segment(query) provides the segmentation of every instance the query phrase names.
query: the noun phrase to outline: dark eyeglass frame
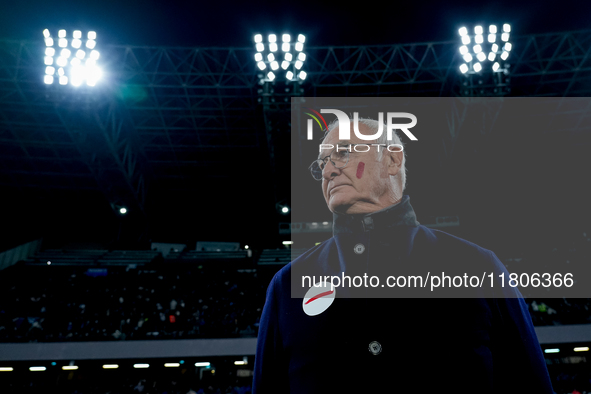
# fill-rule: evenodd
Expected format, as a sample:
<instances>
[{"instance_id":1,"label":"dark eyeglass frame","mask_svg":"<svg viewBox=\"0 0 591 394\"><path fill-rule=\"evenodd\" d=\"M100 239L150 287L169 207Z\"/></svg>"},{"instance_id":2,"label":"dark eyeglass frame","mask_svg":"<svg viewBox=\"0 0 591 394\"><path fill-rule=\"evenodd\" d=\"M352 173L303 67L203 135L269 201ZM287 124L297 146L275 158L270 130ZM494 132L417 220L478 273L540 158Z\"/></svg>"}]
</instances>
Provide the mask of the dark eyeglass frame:
<instances>
[{"instance_id":1,"label":"dark eyeglass frame","mask_svg":"<svg viewBox=\"0 0 591 394\"><path fill-rule=\"evenodd\" d=\"M332 155L336 150L334 147L330 154L321 159L314 160L309 167L309 169L313 178L318 181L322 180L322 174L324 167ZM387 146L387 144L347 144L349 145L338 146L339 149L338 152L342 152L346 155L346 159L345 164L339 167L333 160L330 160L335 168L341 169L346 167L349 161L350 156L349 147L354 147L359 145L372 146ZM318 168L314 168L315 163ZM317 177L315 176L315 172L319 176ZM356 152L359 153L365 153L363 152ZM340 149L345 148L347 149Z\"/></svg>"}]
</instances>

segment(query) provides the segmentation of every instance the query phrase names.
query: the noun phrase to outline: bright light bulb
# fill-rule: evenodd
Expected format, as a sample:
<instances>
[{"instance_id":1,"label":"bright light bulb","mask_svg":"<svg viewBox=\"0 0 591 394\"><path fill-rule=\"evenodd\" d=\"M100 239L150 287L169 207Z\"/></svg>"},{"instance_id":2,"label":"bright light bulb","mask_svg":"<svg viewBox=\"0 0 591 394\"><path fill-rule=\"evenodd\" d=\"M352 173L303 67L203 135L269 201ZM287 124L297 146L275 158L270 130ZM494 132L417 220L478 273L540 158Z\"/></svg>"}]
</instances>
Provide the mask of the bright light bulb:
<instances>
[{"instance_id":1,"label":"bright light bulb","mask_svg":"<svg viewBox=\"0 0 591 394\"><path fill-rule=\"evenodd\" d=\"M272 70L277 70L279 67L279 65L277 61L272 61L270 65Z\"/></svg>"},{"instance_id":2,"label":"bright light bulb","mask_svg":"<svg viewBox=\"0 0 591 394\"><path fill-rule=\"evenodd\" d=\"M291 62L293 58L293 55L290 53L286 53L285 56L285 60L289 62Z\"/></svg>"},{"instance_id":3,"label":"bright light bulb","mask_svg":"<svg viewBox=\"0 0 591 394\"><path fill-rule=\"evenodd\" d=\"M288 34L283 34L282 39L283 42L285 43L289 43L291 39L290 35Z\"/></svg>"},{"instance_id":4,"label":"bright light bulb","mask_svg":"<svg viewBox=\"0 0 591 394\"><path fill-rule=\"evenodd\" d=\"M72 47L75 48L80 48L81 44L81 40L79 39L76 39L72 40Z\"/></svg>"},{"instance_id":5,"label":"bright light bulb","mask_svg":"<svg viewBox=\"0 0 591 394\"><path fill-rule=\"evenodd\" d=\"M294 76L293 72L289 71L287 71L286 76L286 77L288 80L292 80Z\"/></svg>"},{"instance_id":6,"label":"bright light bulb","mask_svg":"<svg viewBox=\"0 0 591 394\"><path fill-rule=\"evenodd\" d=\"M58 31L58 37L61 38L65 38L66 36L66 30L62 30L64 29Z\"/></svg>"},{"instance_id":7,"label":"bright light bulb","mask_svg":"<svg viewBox=\"0 0 591 394\"><path fill-rule=\"evenodd\" d=\"M496 34L489 34L488 37L488 42L490 43L494 43L496 39Z\"/></svg>"},{"instance_id":8,"label":"bright light bulb","mask_svg":"<svg viewBox=\"0 0 591 394\"><path fill-rule=\"evenodd\" d=\"M79 58L75 57L70 61L70 64L73 66L77 66L81 64L81 60Z\"/></svg>"},{"instance_id":9,"label":"bright light bulb","mask_svg":"<svg viewBox=\"0 0 591 394\"><path fill-rule=\"evenodd\" d=\"M83 59L85 56L85 51L81 50L78 50L76 53L76 57L81 58L79 59Z\"/></svg>"},{"instance_id":10,"label":"bright light bulb","mask_svg":"<svg viewBox=\"0 0 591 394\"><path fill-rule=\"evenodd\" d=\"M461 55L466 55L464 54L468 53L468 47L464 45L462 45L459 49Z\"/></svg>"},{"instance_id":11,"label":"bright light bulb","mask_svg":"<svg viewBox=\"0 0 591 394\"><path fill-rule=\"evenodd\" d=\"M58 57L56 62L58 66L63 67L67 65L67 59L63 57L59 56L61 57Z\"/></svg>"},{"instance_id":12,"label":"bright light bulb","mask_svg":"<svg viewBox=\"0 0 591 394\"><path fill-rule=\"evenodd\" d=\"M498 62L495 62L493 65L492 70L493 68L493 72L496 72L499 68L500 66Z\"/></svg>"},{"instance_id":13,"label":"bright light bulb","mask_svg":"<svg viewBox=\"0 0 591 394\"><path fill-rule=\"evenodd\" d=\"M261 53L256 53L255 56L255 61L258 62L263 60L263 57Z\"/></svg>"},{"instance_id":14,"label":"bright light bulb","mask_svg":"<svg viewBox=\"0 0 591 394\"><path fill-rule=\"evenodd\" d=\"M295 68L299 70L303 66L303 62L302 62L299 60L297 60L295 64Z\"/></svg>"},{"instance_id":15,"label":"bright light bulb","mask_svg":"<svg viewBox=\"0 0 591 394\"><path fill-rule=\"evenodd\" d=\"M467 28L465 27L461 27L459 30L459 35L462 36L462 37L467 35L468 33Z\"/></svg>"},{"instance_id":16,"label":"bright light bulb","mask_svg":"<svg viewBox=\"0 0 591 394\"><path fill-rule=\"evenodd\" d=\"M271 44L272 43L276 42L277 38L275 34L271 34L268 36L268 40Z\"/></svg>"},{"instance_id":17,"label":"bright light bulb","mask_svg":"<svg viewBox=\"0 0 591 394\"><path fill-rule=\"evenodd\" d=\"M466 45L470 44L471 40L470 42L470 38L467 34L466 36L462 36L462 42L465 46Z\"/></svg>"},{"instance_id":18,"label":"bright light bulb","mask_svg":"<svg viewBox=\"0 0 591 394\"><path fill-rule=\"evenodd\" d=\"M270 71L267 75L267 78L271 81L273 81L275 79L275 75L274 73Z\"/></svg>"},{"instance_id":19,"label":"bright light bulb","mask_svg":"<svg viewBox=\"0 0 591 394\"><path fill-rule=\"evenodd\" d=\"M275 58L274 54L270 53L267 56L268 61L271 62L275 60Z\"/></svg>"},{"instance_id":20,"label":"bright light bulb","mask_svg":"<svg viewBox=\"0 0 591 394\"><path fill-rule=\"evenodd\" d=\"M502 41L507 42L509 38L509 33L503 33L501 36Z\"/></svg>"},{"instance_id":21,"label":"bright light bulb","mask_svg":"<svg viewBox=\"0 0 591 394\"><path fill-rule=\"evenodd\" d=\"M479 26L475 26L474 30L475 34L480 35L484 34L483 33L483 29L482 26L478 25Z\"/></svg>"},{"instance_id":22,"label":"bright light bulb","mask_svg":"<svg viewBox=\"0 0 591 394\"><path fill-rule=\"evenodd\" d=\"M297 42L295 46L296 51L301 52L303 49L303 43L301 42Z\"/></svg>"},{"instance_id":23,"label":"bright light bulb","mask_svg":"<svg viewBox=\"0 0 591 394\"><path fill-rule=\"evenodd\" d=\"M494 34L498 33L497 32L497 29L496 25L490 25L489 28L489 33Z\"/></svg>"},{"instance_id":24,"label":"bright light bulb","mask_svg":"<svg viewBox=\"0 0 591 394\"><path fill-rule=\"evenodd\" d=\"M53 39L50 37L49 37L45 39L46 46L50 47L53 46Z\"/></svg>"},{"instance_id":25,"label":"bright light bulb","mask_svg":"<svg viewBox=\"0 0 591 394\"><path fill-rule=\"evenodd\" d=\"M44 37L48 38L49 36L50 38L50 33L48 29L45 29L43 32Z\"/></svg>"},{"instance_id":26,"label":"bright light bulb","mask_svg":"<svg viewBox=\"0 0 591 394\"><path fill-rule=\"evenodd\" d=\"M263 39L261 34L256 34L254 37L255 44L256 43L261 43Z\"/></svg>"},{"instance_id":27,"label":"bright light bulb","mask_svg":"<svg viewBox=\"0 0 591 394\"><path fill-rule=\"evenodd\" d=\"M503 51L502 55L501 53L501 58L502 60L506 60L508 58L509 54L509 52Z\"/></svg>"},{"instance_id":28,"label":"bright light bulb","mask_svg":"<svg viewBox=\"0 0 591 394\"><path fill-rule=\"evenodd\" d=\"M479 52L477 55L477 59L481 62L484 62L482 61L486 60L486 54L485 56L484 52Z\"/></svg>"},{"instance_id":29,"label":"bright light bulb","mask_svg":"<svg viewBox=\"0 0 591 394\"><path fill-rule=\"evenodd\" d=\"M482 47L479 45L475 45L473 48L473 52L476 54L481 52L482 51Z\"/></svg>"},{"instance_id":30,"label":"bright light bulb","mask_svg":"<svg viewBox=\"0 0 591 394\"><path fill-rule=\"evenodd\" d=\"M54 77L50 75L45 75L44 78L44 83L47 84L52 84L54 80Z\"/></svg>"},{"instance_id":31,"label":"bright light bulb","mask_svg":"<svg viewBox=\"0 0 591 394\"><path fill-rule=\"evenodd\" d=\"M96 36L96 32L92 31L89 31L87 35L87 38L90 40L96 40L97 34Z\"/></svg>"},{"instance_id":32,"label":"bright light bulb","mask_svg":"<svg viewBox=\"0 0 591 394\"><path fill-rule=\"evenodd\" d=\"M75 30L73 33L73 38L78 39L79 39L83 36L82 35L80 30Z\"/></svg>"},{"instance_id":33,"label":"bright light bulb","mask_svg":"<svg viewBox=\"0 0 591 394\"><path fill-rule=\"evenodd\" d=\"M478 45L479 44L483 43L483 36L481 35L476 35L475 37L475 41Z\"/></svg>"},{"instance_id":34,"label":"bright light bulb","mask_svg":"<svg viewBox=\"0 0 591 394\"><path fill-rule=\"evenodd\" d=\"M284 60L281 64L282 69L286 70L288 68L289 64L289 62Z\"/></svg>"},{"instance_id":35,"label":"bright light bulb","mask_svg":"<svg viewBox=\"0 0 591 394\"><path fill-rule=\"evenodd\" d=\"M61 85L66 85L68 82L68 77L66 76L61 76L59 79L60 86Z\"/></svg>"},{"instance_id":36,"label":"bright light bulb","mask_svg":"<svg viewBox=\"0 0 591 394\"><path fill-rule=\"evenodd\" d=\"M462 64L460 67L460 70L463 74L467 72L468 70L468 66L466 64Z\"/></svg>"},{"instance_id":37,"label":"bright light bulb","mask_svg":"<svg viewBox=\"0 0 591 394\"><path fill-rule=\"evenodd\" d=\"M493 52L490 52L488 56L488 60L490 61L494 61L494 60L496 56L497 55Z\"/></svg>"},{"instance_id":38,"label":"bright light bulb","mask_svg":"<svg viewBox=\"0 0 591 394\"><path fill-rule=\"evenodd\" d=\"M260 43L257 43L256 45L256 49L258 52L262 52L264 49L264 44Z\"/></svg>"},{"instance_id":39,"label":"bright light bulb","mask_svg":"<svg viewBox=\"0 0 591 394\"><path fill-rule=\"evenodd\" d=\"M302 70L301 72L300 70L299 77L301 80L305 80L307 76L307 73L306 72Z\"/></svg>"},{"instance_id":40,"label":"bright light bulb","mask_svg":"<svg viewBox=\"0 0 591 394\"><path fill-rule=\"evenodd\" d=\"M92 50L89 56L91 59L98 60L100 56L100 53L98 51L94 50Z\"/></svg>"},{"instance_id":41,"label":"bright light bulb","mask_svg":"<svg viewBox=\"0 0 591 394\"><path fill-rule=\"evenodd\" d=\"M297 59L303 62L304 61L306 60L306 56L305 54L301 52L298 56Z\"/></svg>"},{"instance_id":42,"label":"bright light bulb","mask_svg":"<svg viewBox=\"0 0 591 394\"><path fill-rule=\"evenodd\" d=\"M258 66L260 70L264 70L266 68L266 64L264 62L260 61L257 63L257 67Z\"/></svg>"},{"instance_id":43,"label":"bright light bulb","mask_svg":"<svg viewBox=\"0 0 591 394\"><path fill-rule=\"evenodd\" d=\"M512 44L508 42L504 45L504 50L507 51L511 51L512 47Z\"/></svg>"},{"instance_id":44,"label":"bright light bulb","mask_svg":"<svg viewBox=\"0 0 591 394\"><path fill-rule=\"evenodd\" d=\"M503 31L509 33L511 30L511 28L509 24L504 24L503 27Z\"/></svg>"},{"instance_id":45,"label":"bright light bulb","mask_svg":"<svg viewBox=\"0 0 591 394\"><path fill-rule=\"evenodd\" d=\"M67 58L70 57L71 53L69 49L63 49L61 52L60 56L63 57Z\"/></svg>"},{"instance_id":46,"label":"bright light bulb","mask_svg":"<svg viewBox=\"0 0 591 394\"><path fill-rule=\"evenodd\" d=\"M60 76L64 76L65 74L65 73L63 68L59 68L58 71L58 75Z\"/></svg>"},{"instance_id":47,"label":"bright light bulb","mask_svg":"<svg viewBox=\"0 0 591 394\"><path fill-rule=\"evenodd\" d=\"M497 53L499 48L497 44L493 44L491 48L491 51L496 53L496 51Z\"/></svg>"},{"instance_id":48,"label":"bright light bulb","mask_svg":"<svg viewBox=\"0 0 591 394\"><path fill-rule=\"evenodd\" d=\"M278 45L275 43L270 43L269 45L271 53L272 52L276 52L278 49Z\"/></svg>"},{"instance_id":49,"label":"bright light bulb","mask_svg":"<svg viewBox=\"0 0 591 394\"><path fill-rule=\"evenodd\" d=\"M55 68L51 66L47 66L49 67L46 67L45 73L48 75L54 75L55 73Z\"/></svg>"},{"instance_id":50,"label":"bright light bulb","mask_svg":"<svg viewBox=\"0 0 591 394\"><path fill-rule=\"evenodd\" d=\"M482 69L482 68L481 64L477 62L478 63L475 63L473 67L476 72L480 72Z\"/></svg>"},{"instance_id":51,"label":"bright light bulb","mask_svg":"<svg viewBox=\"0 0 591 394\"><path fill-rule=\"evenodd\" d=\"M44 59L45 66L46 65L52 65L53 63L53 57L46 56Z\"/></svg>"},{"instance_id":52,"label":"bright light bulb","mask_svg":"<svg viewBox=\"0 0 591 394\"><path fill-rule=\"evenodd\" d=\"M303 34L299 34L298 37L298 42L303 43L305 42L305 36Z\"/></svg>"},{"instance_id":53,"label":"bright light bulb","mask_svg":"<svg viewBox=\"0 0 591 394\"><path fill-rule=\"evenodd\" d=\"M467 63L471 62L473 59L472 55L469 53L468 53L463 56L464 61Z\"/></svg>"},{"instance_id":54,"label":"bright light bulb","mask_svg":"<svg viewBox=\"0 0 591 394\"><path fill-rule=\"evenodd\" d=\"M283 52L288 52L290 49L290 44L286 42L284 42L281 47Z\"/></svg>"},{"instance_id":55,"label":"bright light bulb","mask_svg":"<svg viewBox=\"0 0 591 394\"><path fill-rule=\"evenodd\" d=\"M90 49L93 49L95 47L96 43L94 40L88 40L86 43L86 47Z\"/></svg>"},{"instance_id":56,"label":"bright light bulb","mask_svg":"<svg viewBox=\"0 0 591 394\"><path fill-rule=\"evenodd\" d=\"M47 49L46 47L45 54L47 56L54 56L55 54L55 49L50 47L48 47Z\"/></svg>"},{"instance_id":57,"label":"bright light bulb","mask_svg":"<svg viewBox=\"0 0 591 394\"><path fill-rule=\"evenodd\" d=\"M60 38L58 42L59 47L63 47L61 48L67 47L67 39L63 38Z\"/></svg>"}]
</instances>

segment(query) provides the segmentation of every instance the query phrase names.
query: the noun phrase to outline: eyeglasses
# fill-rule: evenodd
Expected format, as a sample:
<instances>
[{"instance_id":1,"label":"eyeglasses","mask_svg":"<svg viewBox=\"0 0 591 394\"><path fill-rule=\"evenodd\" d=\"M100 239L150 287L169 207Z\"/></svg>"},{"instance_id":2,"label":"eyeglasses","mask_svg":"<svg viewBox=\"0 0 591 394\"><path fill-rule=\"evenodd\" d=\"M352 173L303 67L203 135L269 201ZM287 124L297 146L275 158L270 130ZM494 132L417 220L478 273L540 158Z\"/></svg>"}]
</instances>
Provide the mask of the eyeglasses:
<instances>
[{"instance_id":1,"label":"eyeglasses","mask_svg":"<svg viewBox=\"0 0 591 394\"><path fill-rule=\"evenodd\" d=\"M329 159L335 168L341 169L346 167L349 161L350 154L349 150L353 147L353 148L358 145L370 146L366 144L351 144L349 145L338 146L338 150L334 149L331 152L331 154L321 159L314 160L309 168L312 175L315 180L322 180L322 174L325 167ZM372 146L377 145L386 146L386 144L372 144Z\"/></svg>"}]
</instances>

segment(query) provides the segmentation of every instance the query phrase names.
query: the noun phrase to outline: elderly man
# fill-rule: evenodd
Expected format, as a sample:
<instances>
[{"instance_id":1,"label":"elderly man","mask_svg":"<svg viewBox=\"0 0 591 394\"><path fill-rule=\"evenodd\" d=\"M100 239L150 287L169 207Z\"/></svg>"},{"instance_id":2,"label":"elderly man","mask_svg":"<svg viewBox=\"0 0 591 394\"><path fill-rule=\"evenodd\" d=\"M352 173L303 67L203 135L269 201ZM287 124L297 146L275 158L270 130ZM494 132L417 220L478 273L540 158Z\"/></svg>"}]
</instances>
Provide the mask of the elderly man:
<instances>
[{"instance_id":1,"label":"elderly man","mask_svg":"<svg viewBox=\"0 0 591 394\"><path fill-rule=\"evenodd\" d=\"M315 179L322 181L322 191L328 207L333 214L333 237L308 251L280 270L270 283L260 325L254 373L253 390L254 394L275 393L365 393L382 392L405 393L415 392L470 393L553 393L545 362L525 303L514 290L504 290L505 297L494 298L471 296L450 299L418 298L377 298L369 293L355 293L345 288L324 288L302 298L292 298L292 287L297 286L299 274L337 275L344 272L348 274L408 272L409 268L438 265L452 272L452 266L473 267L490 272L507 272L494 253L465 240L418 224L408 195L403 195L406 181L404 150L386 148L386 142L402 145L396 135L393 141L363 141L352 132L350 141L338 141L338 123L329 126L323 143L335 145L334 150L323 150L310 169ZM374 135L380 124L372 120L359 120L359 132L365 135ZM367 144L376 143L367 151L350 149L353 144ZM393 291L379 286L380 291Z\"/></svg>"}]
</instances>

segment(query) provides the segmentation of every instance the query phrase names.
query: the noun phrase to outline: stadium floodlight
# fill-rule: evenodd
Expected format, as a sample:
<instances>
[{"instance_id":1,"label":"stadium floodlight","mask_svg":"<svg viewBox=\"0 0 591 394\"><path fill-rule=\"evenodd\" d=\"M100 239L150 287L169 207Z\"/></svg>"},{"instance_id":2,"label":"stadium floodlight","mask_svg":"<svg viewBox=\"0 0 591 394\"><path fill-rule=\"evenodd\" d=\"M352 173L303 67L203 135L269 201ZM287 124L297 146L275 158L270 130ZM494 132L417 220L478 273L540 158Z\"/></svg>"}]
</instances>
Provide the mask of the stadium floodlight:
<instances>
[{"instance_id":1,"label":"stadium floodlight","mask_svg":"<svg viewBox=\"0 0 591 394\"><path fill-rule=\"evenodd\" d=\"M460 54L465 64L460 65L460 71L464 74L473 74L485 69L485 67L494 67L494 71L507 71L507 67L504 67L497 58L498 55L504 62L508 57L513 45L509 42L509 35L511 28L508 24L504 24L502 29L503 31L500 38L502 42L502 51L497 43L497 34L501 33L496 25L492 24L488 26L488 35L485 43L484 36L485 32L483 26L479 25L475 26L473 30L474 34L470 34L470 30L466 27L460 28L458 32L462 43L459 49ZM487 60L491 62L490 66L486 65ZM472 42L474 42L473 46L468 45ZM495 61L499 64L495 66Z\"/></svg>"},{"instance_id":2,"label":"stadium floodlight","mask_svg":"<svg viewBox=\"0 0 591 394\"><path fill-rule=\"evenodd\" d=\"M46 371L46 367L42 366L33 366L28 369L31 371Z\"/></svg>"},{"instance_id":3,"label":"stadium floodlight","mask_svg":"<svg viewBox=\"0 0 591 394\"><path fill-rule=\"evenodd\" d=\"M210 362L199 362L195 363L195 366L198 367L210 367Z\"/></svg>"},{"instance_id":4,"label":"stadium floodlight","mask_svg":"<svg viewBox=\"0 0 591 394\"><path fill-rule=\"evenodd\" d=\"M289 34L285 33L280 35L272 34L265 35L259 34L254 35L254 40L256 49L255 60L257 66L261 71L266 70L265 77L261 76L260 83L269 82L273 81L281 75L276 72L281 69L286 73L282 75L288 81L297 81L302 79L297 76L298 69L301 71L308 56L303 51L303 46L306 39L303 34L297 35L297 40ZM281 52L277 53L280 48ZM264 41L266 37L267 42Z\"/></svg>"},{"instance_id":5,"label":"stadium floodlight","mask_svg":"<svg viewBox=\"0 0 591 394\"><path fill-rule=\"evenodd\" d=\"M87 40L83 41L83 33L79 30L75 30L71 32L71 40L66 30L62 29L58 31L57 40L53 40L50 29L44 29L43 34L46 46L45 52L44 63L47 67L55 65L57 69L57 79L60 85L64 85L71 84L75 86L80 86L85 80L89 86L95 86L100 78L102 73L96 63L100 56L99 51L95 49L96 45L96 32L90 31L86 34ZM45 69L44 83L49 85L54 83L54 75L56 71L54 67ZM80 49L83 45L91 50L88 56L85 50ZM84 65L81 60L87 58ZM57 41L57 48L54 46Z\"/></svg>"},{"instance_id":6,"label":"stadium floodlight","mask_svg":"<svg viewBox=\"0 0 591 394\"><path fill-rule=\"evenodd\" d=\"M102 366L104 370L105 369L117 369L120 367L116 364L106 364Z\"/></svg>"},{"instance_id":7,"label":"stadium floodlight","mask_svg":"<svg viewBox=\"0 0 591 394\"><path fill-rule=\"evenodd\" d=\"M139 364L134 364L133 367L137 369L142 368L149 368L149 364L141 363L137 363Z\"/></svg>"},{"instance_id":8,"label":"stadium floodlight","mask_svg":"<svg viewBox=\"0 0 591 394\"><path fill-rule=\"evenodd\" d=\"M67 366L62 366L62 370L78 370L79 367L75 365L71 365Z\"/></svg>"},{"instance_id":9,"label":"stadium floodlight","mask_svg":"<svg viewBox=\"0 0 591 394\"><path fill-rule=\"evenodd\" d=\"M307 73L306 72L302 70L301 72L300 70L299 77L301 80L305 80L307 76Z\"/></svg>"},{"instance_id":10,"label":"stadium floodlight","mask_svg":"<svg viewBox=\"0 0 591 394\"><path fill-rule=\"evenodd\" d=\"M496 72L499 68L500 66L498 62L495 62L493 65L492 70L493 68L493 72Z\"/></svg>"}]
</instances>

